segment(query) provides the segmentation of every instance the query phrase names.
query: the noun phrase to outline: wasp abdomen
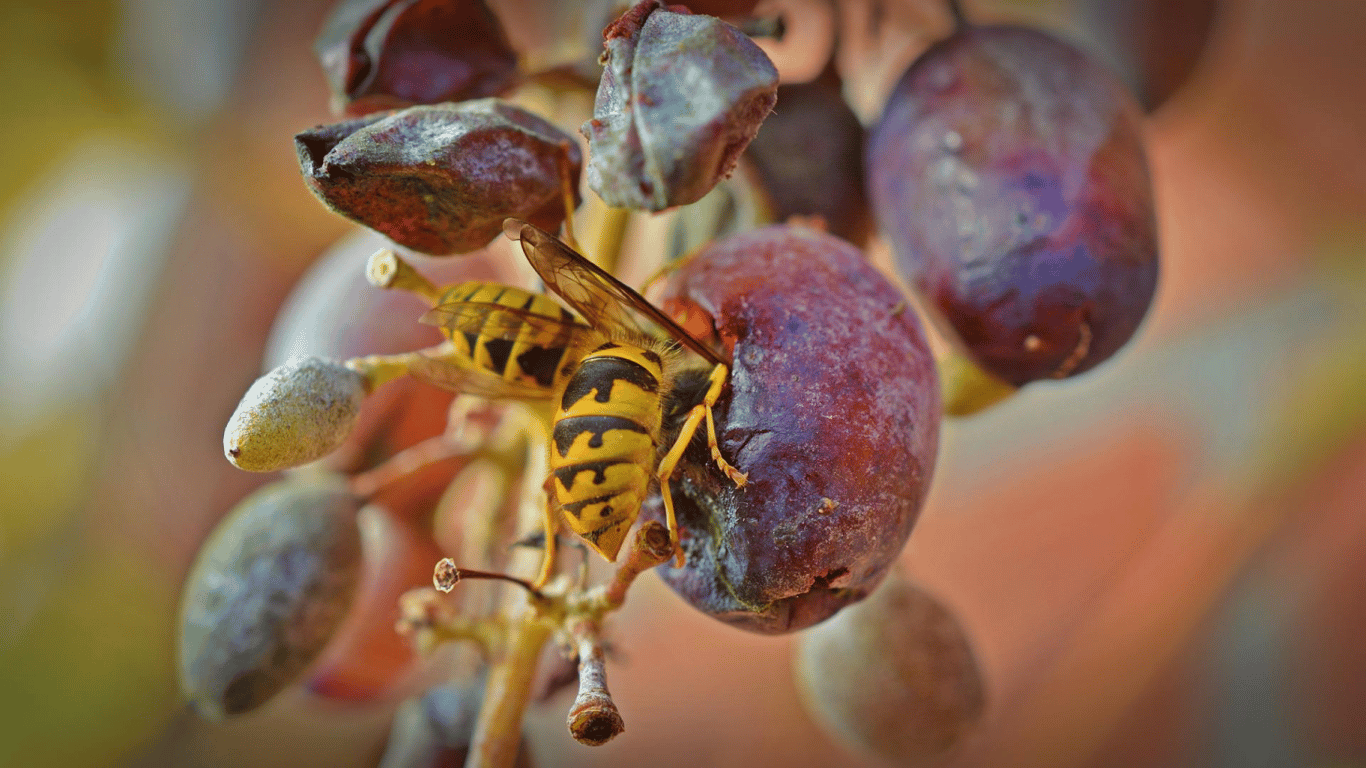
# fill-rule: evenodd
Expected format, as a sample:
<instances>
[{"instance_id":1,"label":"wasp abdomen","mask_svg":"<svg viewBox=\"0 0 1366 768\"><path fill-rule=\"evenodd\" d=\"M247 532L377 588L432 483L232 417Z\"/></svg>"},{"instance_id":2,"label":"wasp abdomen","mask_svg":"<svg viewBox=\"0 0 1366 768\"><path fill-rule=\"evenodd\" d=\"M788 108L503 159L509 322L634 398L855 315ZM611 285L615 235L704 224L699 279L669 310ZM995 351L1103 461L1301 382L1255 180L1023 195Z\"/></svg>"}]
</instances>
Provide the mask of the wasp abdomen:
<instances>
[{"instance_id":1,"label":"wasp abdomen","mask_svg":"<svg viewBox=\"0 0 1366 768\"><path fill-rule=\"evenodd\" d=\"M586 457L587 453L584 449L599 450L604 448L607 433L613 431L624 431L641 435L653 445L653 440L645 426L627 418L609 415L583 415L558 419L553 430L553 441L559 457L568 459L571 449L577 448L576 454ZM627 436L613 436L613 443L619 446L635 441ZM565 462L555 462L552 456L552 464L562 466ZM577 439L586 436L583 440Z\"/></svg>"},{"instance_id":2,"label":"wasp abdomen","mask_svg":"<svg viewBox=\"0 0 1366 768\"><path fill-rule=\"evenodd\" d=\"M479 368L492 372L507 381L533 382L541 388L552 388L559 368L566 356L569 339L567 335L559 336L549 334L524 322L515 340L480 330L467 330L450 335L459 352ZM442 302L496 304L542 316L563 323L573 322L573 316L558 304L544 295L493 283L471 282L455 286L446 293ZM516 325L519 320L510 314L495 312L487 318L486 323L497 323L501 326Z\"/></svg>"}]
</instances>

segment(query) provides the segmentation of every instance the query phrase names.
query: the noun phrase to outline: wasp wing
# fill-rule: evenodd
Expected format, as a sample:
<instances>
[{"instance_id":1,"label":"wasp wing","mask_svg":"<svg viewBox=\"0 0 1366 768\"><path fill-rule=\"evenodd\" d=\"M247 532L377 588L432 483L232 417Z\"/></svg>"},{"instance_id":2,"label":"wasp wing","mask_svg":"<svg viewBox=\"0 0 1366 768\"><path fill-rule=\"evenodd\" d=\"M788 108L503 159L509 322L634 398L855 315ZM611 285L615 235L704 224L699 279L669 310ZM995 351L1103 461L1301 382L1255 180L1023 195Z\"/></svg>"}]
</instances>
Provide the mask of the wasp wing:
<instances>
[{"instance_id":1,"label":"wasp wing","mask_svg":"<svg viewBox=\"0 0 1366 768\"><path fill-rule=\"evenodd\" d=\"M586 318L590 324L611 329L621 329L648 337L654 336L627 308L634 311L665 331L667 335L715 365L726 363L717 353L690 334L641 295L566 245L554 236L528 223L515 219L506 219L503 230L509 238L520 241L524 253L547 287Z\"/></svg>"},{"instance_id":2,"label":"wasp wing","mask_svg":"<svg viewBox=\"0 0 1366 768\"><path fill-rule=\"evenodd\" d=\"M473 366L438 350L431 352L424 351L409 362L408 373L413 377L438 387L464 394L469 394L489 399L510 399L531 400L550 399L554 393L549 389L518 381L508 381L487 370Z\"/></svg>"}]
</instances>

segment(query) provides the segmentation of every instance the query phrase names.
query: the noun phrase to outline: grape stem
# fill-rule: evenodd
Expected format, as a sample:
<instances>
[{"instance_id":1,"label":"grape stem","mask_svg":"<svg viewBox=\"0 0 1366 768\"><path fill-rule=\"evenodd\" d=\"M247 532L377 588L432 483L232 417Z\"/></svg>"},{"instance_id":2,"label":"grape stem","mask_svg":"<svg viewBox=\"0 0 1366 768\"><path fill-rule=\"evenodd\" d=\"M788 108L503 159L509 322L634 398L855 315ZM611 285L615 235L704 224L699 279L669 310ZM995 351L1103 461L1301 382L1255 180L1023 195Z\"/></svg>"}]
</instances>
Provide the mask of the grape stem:
<instances>
[{"instance_id":1,"label":"grape stem","mask_svg":"<svg viewBox=\"0 0 1366 768\"><path fill-rule=\"evenodd\" d=\"M465 764L466 768L510 768L515 765L520 749L523 716L530 697L533 679L542 648L551 636L551 628L540 620L533 610L514 625L509 633L502 657L490 672L485 694Z\"/></svg>"},{"instance_id":2,"label":"grape stem","mask_svg":"<svg viewBox=\"0 0 1366 768\"><path fill-rule=\"evenodd\" d=\"M578 622L570 631L577 640L579 663L579 689L574 703L567 716L567 724L572 737L578 742L591 746L600 746L625 731L624 722L606 686L605 671L605 655L599 637L599 628L595 622Z\"/></svg>"},{"instance_id":3,"label":"grape stem","mask_svg":"<svg viewBox=\"0 0 1366 768\"><path fill-rule=\"evenodd\" d=\"M965 13L960 0L946 0L946 4L954 23L954 32L960 32L968 27L970 23Z\"/></svg>"}]
</instances>

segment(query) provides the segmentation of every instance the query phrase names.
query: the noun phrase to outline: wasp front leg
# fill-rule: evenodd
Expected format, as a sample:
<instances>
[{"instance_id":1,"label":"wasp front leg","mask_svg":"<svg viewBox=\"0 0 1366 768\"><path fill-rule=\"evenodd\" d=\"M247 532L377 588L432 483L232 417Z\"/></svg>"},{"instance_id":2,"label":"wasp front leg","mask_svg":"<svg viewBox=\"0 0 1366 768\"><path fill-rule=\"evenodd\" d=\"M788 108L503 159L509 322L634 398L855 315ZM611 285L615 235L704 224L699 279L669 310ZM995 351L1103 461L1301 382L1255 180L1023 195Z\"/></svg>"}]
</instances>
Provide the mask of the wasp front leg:
<instances>
[{"instance_id":1,"label":"wasp front leg","mask_svg":"<svg viewBox=\"0 0 1366 768\"><path fill-rule=\"evenodd\" d=\"M660 462L657 475L661 486L661 495L665 504L666 518L672 544L678 553L676 563L680 568L683 563L682 553L678 549L678 528L669 479L686 449L704 420L707 428L707 438L712 457L720 469L739 487L743 487L747 480L747 474L740 471L725 460L720 451L712 409L719 397L728 379L729 370L727 366L718 363L712 370L709 378L710 384L701 403L693 407L681 428L679 434L672 447Z\"/></svg>"}]
</instances>

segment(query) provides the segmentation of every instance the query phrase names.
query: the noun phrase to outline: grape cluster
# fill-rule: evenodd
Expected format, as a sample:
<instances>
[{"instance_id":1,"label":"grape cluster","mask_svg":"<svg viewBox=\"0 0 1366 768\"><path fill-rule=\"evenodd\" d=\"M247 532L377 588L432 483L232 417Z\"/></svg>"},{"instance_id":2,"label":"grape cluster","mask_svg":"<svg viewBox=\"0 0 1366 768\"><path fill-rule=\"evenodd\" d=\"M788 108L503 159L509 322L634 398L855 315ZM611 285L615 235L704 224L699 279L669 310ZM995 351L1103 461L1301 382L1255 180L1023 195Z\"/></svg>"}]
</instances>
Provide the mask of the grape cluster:
<instances>
[{"instance_id":1,"label":"grape cluster","mask_svg":"<svg viewBox=\"0 0 1366 768\"><path fill-rule=\"evenodd\" d=\"M420 254L463 257L440 262L381 249L366 268L373 286L416 294L444 324L447 340L403 317L402 301L361 302L354 293L305 285L276 330L277 338L340 335L350 340L285 359L251 388L224 433L227 457L247 471L298 470L238 506L207 544L185 590L181 648L184 692L210 717L246 713L301 676L336 633L357 592L359 566L402 569L405 556L425 575L442 558L433 586L404 584L399 630L420 654L455 640L477 647L488 666L411 699L401 708L383 765L509 765L521 758L520 724L544 645L554 639L563 651L554 689L579 682L567 727L582 744L601 745L626 728L606 685L606 616L620 607L634 578L650 568L691 607L734 626L766 634L801 631L796 676L816 720L848 744L903 763L940 757L961 741L985 708L985 685L964 632L947 608L896 573L895 564L918 519L934 473L946 401L918 310L926 309L963 360L1005 388L1083 373L1111 356L1134 334L1152 299L1158 273L1155 222L1137 104L1117 81L1071 46L1033 29L960 24L908 68L866 140L833 68L808 83L779 86L779 70L741 28L684 7L643 0L606 27L592 115L543 117L528 108L568 89L586 111L582 51L543 71L522 71L497 15L479 0L348 0L337 5L317 44L339 110L354 117L294 137L305 184L329 208ZM675 553L658 484L609 581L598 584L552 560L556 539L526 530L547 515L543 400L558 404L564 392L519 389L527 408L480 409L464 395L499 394L485 377L525 339L508 329L575 331L524 293L490 289L486 301L452 300L455 282L513 275L497 266L505 218L525 219L574 243L574 228L587 226L610 273L633 211L656 212L699 204L684 211L662 310L691 351L641 346L655 361L697 358L670 382L622 373L607 384L661 389L659 464L682 455L670 476L682 542ZM650 314L644 300L591 271L561 265L543 284L582 312ZM881 229L918 301L906 295L859 250ZM377 508L398 546L360 550L356 519ZM546 554L543 577L531 583L511 545ZM516 596L471 595L473 579L497 580ZM461 397L422 395L425 380L459 389ZM462 339L469 354L432 375ZM665 456L690 419L696 437ZM752 23L751 34L776 34L782 25ZM328 665L313 681L347 678ZM719 214L689 218L708 199ZM420 475L422 492L394 492ZM462 310L486 325L458 326ZM622 307L594 306L604 295L620 299ZM581 205L579 178L596 196ZM584 151L565 124L581 125ZM734 6L742 25L753 4ZM594 402L614 402L599 385Z\"/></svg>"}]
</instances>

